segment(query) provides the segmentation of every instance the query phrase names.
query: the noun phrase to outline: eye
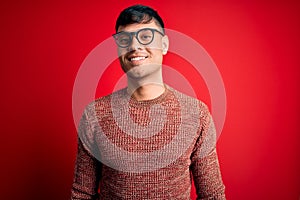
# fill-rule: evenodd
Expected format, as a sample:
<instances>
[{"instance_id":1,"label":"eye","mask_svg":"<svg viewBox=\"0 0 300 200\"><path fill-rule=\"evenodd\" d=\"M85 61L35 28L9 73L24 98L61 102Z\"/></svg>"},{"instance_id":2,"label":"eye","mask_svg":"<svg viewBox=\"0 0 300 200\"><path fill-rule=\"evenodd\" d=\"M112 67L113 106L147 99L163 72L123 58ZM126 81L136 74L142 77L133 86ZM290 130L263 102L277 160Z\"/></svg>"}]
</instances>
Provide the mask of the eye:
<instances>
[{"instance_id":1,"label":"eye","mask_svg":"<svg viewBox=\"0 0 300 200\"><path fill-rule=\"evenodd\" d=\"M142 37L140 38L145 39L151 39L153 37L150 35L142 35Z\"/></svg>"},{"instance_id":2,"label":"eye","mask_svg":"<svg viewBox=\"0 0 300 200\"><path fill-rule=\"evenodd\" d=\"M151 31L150 33L142 33L139 35L139 39L145 41L153 40L152 39L153 35L152 35Z\"/></svg>"},{"instance_id":3,"label":"eye","mask_svg":"<svg viewBox=\"0 0 300 200\"><path fill-rule=\"evenodd\" d=\"M145 41L151 41L153 36L152 32L149 30L143 30L145 31L141 31L138 36L140 40Z\"/></svg>"},{"instance_id":4,"label":"eye","mask_svg":"<svg viewBox=\"0 0 300 200\"><path fill-rule=\"evenodd\" d=\"M121 38L117 40L121 43L128 43L129 41L129 39L127 38Z\"/></svg>"},{"instance_id":5,"label":"eye","mask_svg":"<svg viewBox=\"0 0 300 200\"><path fill-rule=\"evenodd\" d=\"M119 44L128 44L130 42L130 38L126 35L122 35L118 37L117 40Z\"/></svg>"}]
</instances>

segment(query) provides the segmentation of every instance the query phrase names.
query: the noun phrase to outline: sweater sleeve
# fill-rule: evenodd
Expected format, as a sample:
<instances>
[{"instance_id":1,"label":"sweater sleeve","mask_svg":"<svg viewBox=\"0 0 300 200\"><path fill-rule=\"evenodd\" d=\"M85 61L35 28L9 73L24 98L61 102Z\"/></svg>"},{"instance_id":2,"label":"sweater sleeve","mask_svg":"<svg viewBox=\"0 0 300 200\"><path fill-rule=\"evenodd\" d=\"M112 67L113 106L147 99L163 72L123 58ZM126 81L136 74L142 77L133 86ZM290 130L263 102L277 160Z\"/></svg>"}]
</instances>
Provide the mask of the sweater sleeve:
<instances>
[{"instance_id":1,"label":"sweater sleeve","mask_svg":"<svg viewBox=\"0 0 300 200\"><path fill-rule=\"evenodd\" d=\"M200 137L199 137L191 157L191 170L196 190L197 196L197 200L225 200L225 187L222 180L219 163L217 155L216 146L216 132L212 118L207 109L204 113L206 113L203 118Z\"/></svg>"},{"instance_id":2,"label":"sweater sleeve","mask_svg":"<svg viewBox=\"0 0 300 200\"><path fill-rule=\"evenodd\" d=\"M97 200L99 195L98 192L99 181L101 172L101 163L93 155L91 149L93 145L93 141L92 137L93 133L88 117L86 110L80 121L78 132L79 137L78 141L77 158L76 156L75 167L74 178L71 191L71 200Z\"/></svg>"}]
</instances>

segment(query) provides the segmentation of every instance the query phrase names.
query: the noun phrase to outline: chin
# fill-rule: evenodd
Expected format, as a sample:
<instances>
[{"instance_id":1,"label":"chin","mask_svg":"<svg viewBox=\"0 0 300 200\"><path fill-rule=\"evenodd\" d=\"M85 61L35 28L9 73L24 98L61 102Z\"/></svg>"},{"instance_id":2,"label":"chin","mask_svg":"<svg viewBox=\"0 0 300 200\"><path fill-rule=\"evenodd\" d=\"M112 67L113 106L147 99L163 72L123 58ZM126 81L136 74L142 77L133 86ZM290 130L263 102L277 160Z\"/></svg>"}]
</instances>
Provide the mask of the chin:
<instances>
[{"instance_id":1,"label":"chin","mask_svg":"<svg viewBox=\"0 0 300 200\"><path fill-rule=\"evenodd\" d=\"M145 72L143 71L132 69L130 71L126 72L127 76L129 76L129 77L137 79L137 78L140 79L144 77L145 77ZM133 68L135 68L139 67L137 66L135 67Z\"/></svg>"}]
</instances>

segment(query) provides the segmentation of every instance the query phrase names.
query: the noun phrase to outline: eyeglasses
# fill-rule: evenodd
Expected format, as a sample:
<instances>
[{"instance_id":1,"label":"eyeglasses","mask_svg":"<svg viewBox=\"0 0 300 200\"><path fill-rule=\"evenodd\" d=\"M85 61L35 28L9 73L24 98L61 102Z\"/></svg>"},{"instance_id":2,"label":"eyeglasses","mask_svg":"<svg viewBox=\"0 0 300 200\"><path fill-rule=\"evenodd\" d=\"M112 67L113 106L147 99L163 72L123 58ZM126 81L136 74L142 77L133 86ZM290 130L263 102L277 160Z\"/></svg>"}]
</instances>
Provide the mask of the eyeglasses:
<instances>
[{"instance_id":1,"label":"eyeglasses","mask_svg":"<svg viewBox=\"0 0 300 200\"><path fill-rule=\"evenodd\" d=\"M136 32L119 32L113 35L114 39L115 39L116 43L119 47L124 48L128 47L132 42L133 38L133 36L135 36L139 43L143 45L147 45L151 43L153 41L154 37L154 33L156 32L163 36L165 34L155 29L149 28L143 28L145 29L141 29Z\"/></svg>"}]
</instances>

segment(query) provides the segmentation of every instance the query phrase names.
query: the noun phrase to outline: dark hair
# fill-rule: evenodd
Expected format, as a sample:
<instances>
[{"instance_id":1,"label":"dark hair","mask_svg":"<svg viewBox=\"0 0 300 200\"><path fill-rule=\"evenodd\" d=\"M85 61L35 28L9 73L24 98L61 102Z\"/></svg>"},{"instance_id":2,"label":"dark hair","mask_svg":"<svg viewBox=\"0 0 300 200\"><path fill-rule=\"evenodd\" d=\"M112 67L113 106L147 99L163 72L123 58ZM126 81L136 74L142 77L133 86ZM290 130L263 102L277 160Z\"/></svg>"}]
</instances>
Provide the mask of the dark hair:
<instances>
[{"instance_id":1,"label":"dark hair","mask_svg":"<svg viewBox=\"0 0 300 200\"><path fill-rule=\"evenodd\" d=\"M120 14L116 22L115 29L117 33L119 26L124 26L129 24L140 23L150 23L154 18L154 20L157 24L157 25L161 26L161 27L164 33L164 24L161 18L155 10L147 6L141 5L133 5L123 10Z\"/></svg>"}]
</instances>

